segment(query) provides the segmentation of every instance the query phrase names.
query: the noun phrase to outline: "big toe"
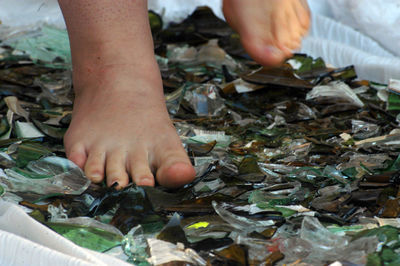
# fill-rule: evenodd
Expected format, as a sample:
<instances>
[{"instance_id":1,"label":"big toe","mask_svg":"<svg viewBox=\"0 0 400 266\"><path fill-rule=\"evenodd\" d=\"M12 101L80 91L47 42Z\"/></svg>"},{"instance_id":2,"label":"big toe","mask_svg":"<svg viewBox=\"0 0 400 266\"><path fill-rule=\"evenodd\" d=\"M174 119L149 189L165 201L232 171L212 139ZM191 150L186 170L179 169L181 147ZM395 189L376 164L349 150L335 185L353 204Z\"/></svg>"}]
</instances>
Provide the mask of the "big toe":
<instances>
[{"instance_id":1,"label":"big toe","mask_svg":"<svg viewBox=\"0 0 400 266\"><path fill-rule=\"evenodd\" d=\"M159 184L163 186L172 188L181 186L191 182L195 177L196 173L188 157L186 152L183 147L178 136L173 134L165 135L170 137L168 137L168 141L164 139L159 139L158 143L154 147L153 154L154 156L151 161L154 168L157 169L156 178Z\"/></svg>"},{"instance_id":2,"label":"big toe","mask_svg":"<svg viewBox=\"0 0 400 266\"><path fill-rule=\"evenodd\" d=\"M174 158L171 162L165 162L157 171L157 180L159 184L163 186L172 188L179 187L188 183L192 182L195 177L195 171L191 163L184 160L179 160L178 158Z\"/></svg>"},{"instance_id":3,"label":"big toe","mask_svg":"<svg viewBox=\"0 0 400 266\"><path fill-rule=\"evenodd\" d=\"M290 51L286 50L282 48L278 48L276 45L264 42L264 41L249 37L247 38L243 37L242 42L243 46L249 55L257 62L262 65L267 66L275 66L280 64L290 55Z\"/></svg>"}]
</instances>

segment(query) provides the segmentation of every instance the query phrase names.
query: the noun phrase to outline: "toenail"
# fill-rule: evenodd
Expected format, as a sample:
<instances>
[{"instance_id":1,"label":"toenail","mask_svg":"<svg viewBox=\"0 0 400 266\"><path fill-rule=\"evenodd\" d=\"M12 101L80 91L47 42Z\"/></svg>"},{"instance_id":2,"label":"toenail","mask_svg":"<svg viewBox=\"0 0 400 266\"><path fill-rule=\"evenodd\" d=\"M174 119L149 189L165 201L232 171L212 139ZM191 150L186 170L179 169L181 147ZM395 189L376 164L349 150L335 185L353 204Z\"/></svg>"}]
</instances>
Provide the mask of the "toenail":
<instances>
[{"instance_id":1,"label":"toenail","mask_svg":"<svg viewBox=\"0 0 400 266\"><path fill-rule=\"evenodd\" d=\"M143 177L139 179L138 182L139 185L144 185L144 186L153 184L153 178L149 177Z\"/></svg>"},{"instance_id":2,"label":"toenail","mask_svg":"<svg viewBox=\"0 0 400 266\"><path fill-rule=\"evenodd\" d=\"M116 180L115 183L114 181L110 187L112 188L115 188L119 186L119 184Z\"/></svg>"},{"instance_id":3,"label":"toenail","mask_svg":"<svg viewBox=\"0 0 400 266\"><path fill-rule=\"evenodd\" d=\"M139 179L141 180L139 181L150 181L153 179L149 177L143 177Z\"/></svg>"},{"instance_id":4,"label":"toenail","mask_svg":"<svg viewBox=\"0 0 400 266\"><path fill-rule=\"evenodd\" d=\"M92 179L96 179L97 180L102 178L102 176L98 173L94 173L90 175L91 180Z\"/></svg>"}]
</instances>

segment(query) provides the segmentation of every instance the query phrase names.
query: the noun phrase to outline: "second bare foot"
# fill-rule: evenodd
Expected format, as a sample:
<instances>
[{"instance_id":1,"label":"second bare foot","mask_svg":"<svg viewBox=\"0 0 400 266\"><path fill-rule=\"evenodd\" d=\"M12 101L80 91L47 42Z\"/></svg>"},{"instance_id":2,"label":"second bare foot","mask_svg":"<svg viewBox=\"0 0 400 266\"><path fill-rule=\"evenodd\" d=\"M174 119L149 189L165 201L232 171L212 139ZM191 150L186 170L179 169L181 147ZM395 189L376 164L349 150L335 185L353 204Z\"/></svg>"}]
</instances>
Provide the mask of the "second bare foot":
<instances>
[{"instance_id":1,"label":"second bare foot","mask_svg":"<svg viewBox=\"0 0 400 266\"><path fill-rule=\"evenodd\" d=\"M241 41L244 47L251 57L260 64L270 66L279 64L286 58L292 55L292 51L300 47L302 37L306 34L310 25L310 14L306 0L223 0L223 9L225 17L228 22L240 35Z\"/></svg>"}]
</instances>

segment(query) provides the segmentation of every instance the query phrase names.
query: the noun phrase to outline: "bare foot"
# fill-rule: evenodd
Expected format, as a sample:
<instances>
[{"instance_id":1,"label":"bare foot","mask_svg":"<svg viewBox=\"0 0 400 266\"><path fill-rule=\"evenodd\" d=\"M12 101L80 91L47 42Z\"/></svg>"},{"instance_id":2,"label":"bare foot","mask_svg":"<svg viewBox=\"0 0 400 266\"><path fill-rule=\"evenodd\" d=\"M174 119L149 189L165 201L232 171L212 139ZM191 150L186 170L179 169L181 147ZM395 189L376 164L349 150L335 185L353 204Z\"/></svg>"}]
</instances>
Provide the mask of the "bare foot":
<instances>
[{"instance_id":1,"label":"bare foot","mask_svg":"<svg viewBox=\"0 0 400 266\"><path fill-rule=\"evenodd\" d=\"M65 145L68 158L84 169L87 176L94 182L101 182L106 175L109 186L116 182L122 187L126 186L129 182L129 176L137 185L154 186L154 177L152 173L156 173L157 179L161 185L169 187L176 187L190 182L194 176L194 171L166 111L162 93L155 94L153 88L161 88L161 83L159 78L147 80L144 76L149 76L149 73L138 73L137 69L132 69L128 66L114 66L104 70L101 74L90 74L98 78L92 82L94 87L100 87L105 88L94 93L89 87L76 96L74 105L73 118L65 138Z\"/></svg>"},{"instance_id":2,"label":"bare foot","mask_svg":"<svg viewBox=\"0 0 400 266\"><path fill-rule=\"evenodd\" d=\"M251 57L259 63L268 66L280 64L286 58L291 56L292 51L300 47L302 37L306 34L310 25L310 13L306 0L223 0L223 9L224 15L227 21L240 35L242 44Z\"/></svg>"},{"instance_id":3,"label":"bare foot","mask_svg":"<svg viewBox=\"0 0 400 266\"><path fill-rule=\"evenodd\" d=\"M64 143L68 158L84 169L88 178L95 182L101 182L105 177L109 187L117 181L119 188L126 186L131 180L138 185L154 186L156 177L159 184L168 187L176 187L191 182L194 178L195 172L168 115L163 94L161 76L155 59L147 12L146 2L142 0L137 1L125 0L114 1L104 0L59 0L66 20L71 43L75 97L72 121L64 139Z\"/></svg>"}]
</instances>

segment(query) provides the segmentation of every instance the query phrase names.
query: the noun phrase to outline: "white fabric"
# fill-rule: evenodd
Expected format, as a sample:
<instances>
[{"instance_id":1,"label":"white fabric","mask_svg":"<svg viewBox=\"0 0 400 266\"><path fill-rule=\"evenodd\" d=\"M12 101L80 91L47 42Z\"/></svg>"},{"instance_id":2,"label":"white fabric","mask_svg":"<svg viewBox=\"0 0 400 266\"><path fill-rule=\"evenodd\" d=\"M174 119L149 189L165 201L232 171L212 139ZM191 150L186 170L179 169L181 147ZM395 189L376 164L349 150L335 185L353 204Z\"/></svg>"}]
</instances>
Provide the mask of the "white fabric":
<instances>
[{"instance_id":1,"label":"white fabric","mask_svg":"<svg viewBox=\"0 0 400 266\"><path fill-rule=\"evenodd\" d=\"M329 6L335 18L345 24L357 29L376 40L387 49L398 56L400 56L400 32L398 28L400 24L400 0L328 0Z\"/></svg>"},{"instance_id":2,"label":"white fabric","mask_svg":"<svg viewBox=\"0 0 400 266\"><path fill-rule=\"evenodd\" d=\"M397 26L400 25L400 0L308 0L312 13L312 25L309 36L303 40L301 52L306 53L315 57L321 57L327 62L337 67L351 65L355 65L356 71L360 79L365 79L383 83L388 83L390 78L400 79L400 33Z\"/></svg>"},{"instance_id":3,"label":"white fabric","mask_svg":"<svg viewBox=\"0 0 400 266\"><path fill-rule=\"evenodd\" d=\"M163 16L164 24L167 25L171 22L178 22L184 19L195 10L197 6L208 6L212 8L214 12L219 18L224 19L222 11L222 0L148 0L148 8L162 15Z\"/></svg>"},{"instance_id":4,"label":"white fabric","mask_svg":"<svg viewBox=\"0 0 400 266\"><path fill-rule=\"evenodd\" d=\"M312 17L312 27L308 36L303 40L300 52L308 54L314 57L321 57L327 62L337 67L341 67L351 65L355 65L357 74L360 79L365 79L388 84L389 78L400 79L400 57L397 57L385 49L378 43L369 37L343 24L339 23L328 17L315 14Z\"/></svg>"},{"instance_id":5,"label":"white fabric","mask_svg":"<svg viewBox=\"0 0 400 266\"><path fill-rule=\"evenodd\" d=\"M65 27L65 25L57 0L0 0L0 20L3 25L15 27L30 25L34 24L38 22L44 22L55 25L59 27Z\"/></svg>"},{"instance_id":6,"label":"white fabric","mask_svg":"<svg viewBox=\"0 0 400 266\"><path fill-rule=\"evenodd\" d=\"M125 266L132 265L130 264L105 254L96 252L80 247L41 224L28 215L18 206L0 199L0 265L16 266L29 265L48 265L95 266L120 265Z\"/></svg>"}]
</instances>

